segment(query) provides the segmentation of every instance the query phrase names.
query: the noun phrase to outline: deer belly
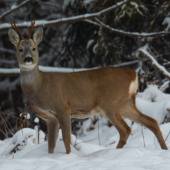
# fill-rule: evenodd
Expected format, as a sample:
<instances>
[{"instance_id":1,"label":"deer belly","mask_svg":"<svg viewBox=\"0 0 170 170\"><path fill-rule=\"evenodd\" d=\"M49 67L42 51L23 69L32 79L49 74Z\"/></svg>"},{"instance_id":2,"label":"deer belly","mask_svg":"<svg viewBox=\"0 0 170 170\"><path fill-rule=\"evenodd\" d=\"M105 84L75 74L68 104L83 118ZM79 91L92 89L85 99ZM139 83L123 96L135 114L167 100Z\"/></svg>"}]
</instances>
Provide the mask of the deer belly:
<instances>
[{"instance_id":1,"label":"deer belly","mask_svg":"<svg viewBox=\"0 0 170 170\"><path fill-rule=\"evenodd\" d=\"M96 107L90 110L80 109L72 109L71 112L71 117L73 118L82 119L90 117L93 115L99 114L100 112Z\"/></svg>"}]
</instances>

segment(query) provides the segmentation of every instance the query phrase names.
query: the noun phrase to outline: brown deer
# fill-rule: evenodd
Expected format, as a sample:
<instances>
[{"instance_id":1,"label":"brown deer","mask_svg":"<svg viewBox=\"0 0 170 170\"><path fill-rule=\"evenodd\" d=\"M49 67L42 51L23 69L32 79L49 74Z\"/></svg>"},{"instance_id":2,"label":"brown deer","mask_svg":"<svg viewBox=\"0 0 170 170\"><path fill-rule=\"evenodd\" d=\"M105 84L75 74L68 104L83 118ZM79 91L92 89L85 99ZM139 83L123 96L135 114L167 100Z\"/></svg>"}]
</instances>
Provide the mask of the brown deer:
<instances>
[{"instance_id":1,"label":"brown deer","mask_svg":"<svg viewBox=\"0 0 170 170\"><path fill-rule=\"evenodd\" d=\"M157 121L150 117L145 115L138 110L135 104L135 100L138 87L138 78L136 72L130 69L119 68L115 67L108 67L85 71L69 73L45 73L40 71L38 65L38 60L39 56L38 51L38 45L41 41L43 37L43 28L38 28L33 35L31 40L31 32L35 23L35 19L32 23L29 34L28 39L24 39L21 33L18 29L16 25L11 23L13 28L17 30L18 34L12 29L9 29L9 37L11 42L15 45L17 53L17 57L20 69L21 86L24 93L27 97L34 112L47 123L48 131L48 147L49 153L53 153L55 146L59 130L61 126L63 139L67 154L71 152L70 144L71 136L71 118L87 118L93 115L101 113L105 117L116 127L120 135L120 139L117 148L122 148L125 144L131 132L131 130L122 117L127 118L148 128L154 133L158 140L162 149L168 149L164 140Z\"/></svg>"}]
</instances>

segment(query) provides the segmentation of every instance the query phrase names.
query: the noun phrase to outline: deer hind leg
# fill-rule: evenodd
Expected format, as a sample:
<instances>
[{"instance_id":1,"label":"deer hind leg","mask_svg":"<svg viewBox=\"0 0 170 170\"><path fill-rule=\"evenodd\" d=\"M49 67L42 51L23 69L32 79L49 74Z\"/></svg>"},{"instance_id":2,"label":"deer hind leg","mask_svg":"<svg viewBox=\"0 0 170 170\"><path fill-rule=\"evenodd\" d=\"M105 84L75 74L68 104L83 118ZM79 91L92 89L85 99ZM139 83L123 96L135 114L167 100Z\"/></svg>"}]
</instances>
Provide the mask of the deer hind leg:
<instances>
[{"instance_id":1,"label":"deer hind leg","mask_svg":"<svg viewBox=\"0 0 170 170\"><path fill-rule=\"evenodd\" d=\"M58 136L59 128L59 123L57 119L56 118L52 120L48 120L47 122L48 134L48 149L49 153L53 153L54 152L55 144L56 146L56 141Z\"/></svg>"},{"instance_id":2,"label":"deer hind leg","mask_svg":"<svg viewBox=\"0 0 170 170\"><path fill-rule=\"evenodd\" d=\"M146 115L145 115L136 108L135 103L130 100L129 99L129 103L123 107L121 108L120 112L122 116L131 120L146 127L152 131L154 133L158 140L162 149L168 149L167 145L166 144L161 131L159 127L158 122L154 119Z\"/></svg>"},{"instance_id":3,"label":"deer hind leg","mask_svg":"<svg viewBox=\"0 0 170 170\"><path fill-rule=\"evenodd\" d=\"M111 119L109 118L111 121L118 131L120 135L119 143L118 144L116 148L123 148L126 143L126 142L128 138L131 133L131 129L130 128L119 114L120 117L116 119L115 118L111 118Z\"/></svg>"},{"instance_id":4,"label":"deer hind leg","mask_svg":"<svg viewBox=\"0 0 170 170\"><path fill-rule=\"evenodd\" d=\"M131 130L129 126L127 124L123 119L118 111L118 110L119 109L114 109L111 111L103 111L103 109L99 109L102 114L104 114L104 116L108 118L111 123L115 126L119 133L120 137L119 142L116 148L123 148L124 144L125 145L128 138L131 132ZM115 114L114 111L114 110L115 110Z\"/></svg>"}]
</instances>

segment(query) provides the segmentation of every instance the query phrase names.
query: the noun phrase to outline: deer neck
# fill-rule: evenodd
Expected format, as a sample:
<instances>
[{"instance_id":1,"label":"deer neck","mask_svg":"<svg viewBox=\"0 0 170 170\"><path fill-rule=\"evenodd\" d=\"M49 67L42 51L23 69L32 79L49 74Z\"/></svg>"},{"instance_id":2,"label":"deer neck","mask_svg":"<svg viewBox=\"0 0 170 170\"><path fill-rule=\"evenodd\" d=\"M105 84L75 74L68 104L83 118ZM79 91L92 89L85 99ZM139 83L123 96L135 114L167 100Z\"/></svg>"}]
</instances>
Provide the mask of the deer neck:
<instances>
[{"instance_id":1,"label":"deer neck","mask_svg":"<svg viewBox=\"0 0 170 170\"><path fill-rule=\"evenodd\" d=\"M30 69L22 67L20 67L20 72L21 86L24 92L27 97L31 94L35 94L41 86L42 85L43 75L43 74L39 69L37 64L35 67Z\"/></svg>"}]
</instances>

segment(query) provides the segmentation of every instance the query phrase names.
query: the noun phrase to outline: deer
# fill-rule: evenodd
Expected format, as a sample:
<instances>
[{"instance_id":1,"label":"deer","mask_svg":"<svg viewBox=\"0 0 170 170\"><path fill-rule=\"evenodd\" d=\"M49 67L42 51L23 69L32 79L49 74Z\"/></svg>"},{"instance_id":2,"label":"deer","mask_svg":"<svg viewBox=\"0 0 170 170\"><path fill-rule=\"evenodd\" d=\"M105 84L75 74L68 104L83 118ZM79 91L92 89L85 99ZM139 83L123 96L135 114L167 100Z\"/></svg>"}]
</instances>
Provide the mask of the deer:
<instances>
[{"instance_id":1,"label":"deer","mask_svg":"<svg viewBox=\"0 0 170 170\"><path fill-rule=\"evenodd\" d=\"M139 111L136 106L136 96L138 88L138 75L134 70L116 67L106 67L84 71L66 73L54 72L56 73L48 72L43 72L39 70L38 63L39 58L38 47L43 38L43 28L39 27L34 33L31 39L31 35L35 22L35 18L34 21L32 19L28 38L24 38L15 23L11 21L12 28L9 29L8 33L10 41L16 48L17 59L20 69L20 78L22 90L28 99L31 107L35 114L46 122L48 131L48 152L53 154L60 127L61 128L63 140L67 155L71 152L71 118L84 119L96 114L100 114L111 122L115 127L119 133L120 138L116 148L123 148L128 138L131 133L131 129L124 120L123 118L127 118L135 122L144 126L153 132L157 139L162 149L168 150L168 149L157 121Z\"/></svg>"}]
</instances>

